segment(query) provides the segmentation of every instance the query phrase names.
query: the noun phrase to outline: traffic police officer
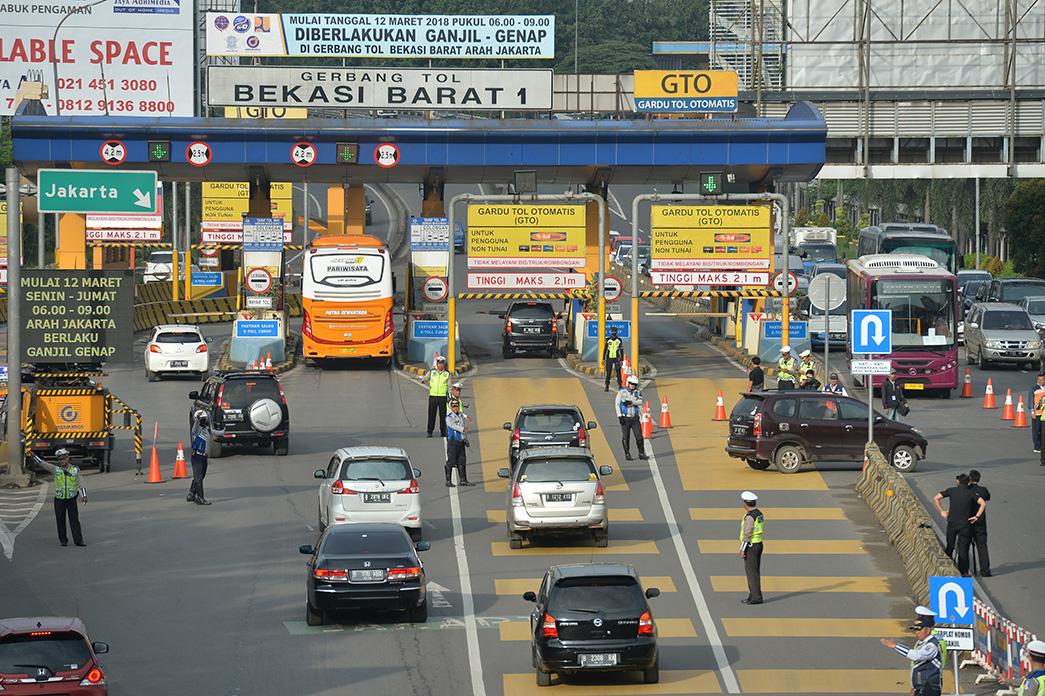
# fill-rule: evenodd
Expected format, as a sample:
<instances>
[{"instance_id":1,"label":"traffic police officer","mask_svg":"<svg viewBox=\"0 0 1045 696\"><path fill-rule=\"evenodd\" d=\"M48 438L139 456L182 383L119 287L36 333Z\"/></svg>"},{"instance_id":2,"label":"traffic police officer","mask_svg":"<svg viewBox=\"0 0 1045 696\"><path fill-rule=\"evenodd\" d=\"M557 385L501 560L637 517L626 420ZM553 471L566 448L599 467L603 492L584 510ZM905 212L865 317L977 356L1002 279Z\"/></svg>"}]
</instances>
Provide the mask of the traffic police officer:
<instances>
[{"instance_id":1,"label":"traffic police officer","mask_svg":"<svg viewBox=\"0 0 1045 696\"><path fill-rule=\"evenodd\" d=\"M446 438L447 434L446 428L447 402L450 374L446 369L446 358L439 355L436 359L436 367L421 377L421 383L428 382L429 393L427 429L427 437L432 438L437 416L439 424L441 436Z\"/></svg>"},{"instance_id":2,"label":"traffic police officer","mask_svg":"<svg viewBox=\"0 0 1045 696\"><path fill-rule=\"evenodd\" d=\"M812 357L811 349L806 349L800 353L800 365L799 369L800 375L804 378L811 369L816 375L816 364Z\"/></svg>"},{"instance_id":3,"label":"traffic police officer","mask_svg":"<svg viewBox=\"0 0 1045 696\"><path fill-rule=\"evenodd\" d=\"M1027 658L1030 663L1031 670L1025 675L1018 691L1018 696L1045 696L1045 641L1039 640L1033 640L1028 643L1025 649Z\"/></svg>"},{"instance_id":4,"label":"traffic police officer","mask_svg":"<svg viewBox=\"0 0 1045 696\"><path fill-rule=\"evenodd\" d=\"M740 557L743 559L749 592L747 597L741 601L745 604L754 605L763 603L760 574L761 559L763 551L764 523L763 513L757 508L757 495L750 491L744 491L741 495L744 508L744 516L741 523L740 542Z\"/></svg>"},{"instance_id":5,"label":"traffic police officer","mask_svg":"<svg viewBox=\"0 0 1045 696\"><path fill-rule=\"evenodd\" d=\"M1041 427L1041 418L1045 409L1045 373L1039 373L1036 378L1036 383L1031 389L1028 402L1031 404L1032 412L1032 427L1030 428L1032 436L1033 448L1036 453L1040 453L1042 448Z\"/></svg>"},{"instance_id":6,"label":"traffic police officer","mask_svg":"<svg viewBox=\"0 0 1045 696\"><path fill-rule=\"evenodd\" d=\"M615 399L616 410L621 428L623 446L626 460L633 460L630 450L630 435L633 434L636 442L640 459L644 460L648 458L644 450L644 444L639 420L643 401L643 397L638 388L639 380L637 376L633 375L628 377L626 387L619 390Z\"/></svg>"},{"instance_id":7,"label":"traffic police officer","mask_svg":"<svg viewBox=\"0 0 1045 696\"><path fill-rule=\"evenodd\" d=\"M192 502L202 506L212 505L205 499L203 482L207 472L208 464L208 449L211 436L208 417L205 411L199 409L195 414L195 423L192 430L191 449L192 479L189 492L186 498L187 502Z\"/></svg>"},{"instance_id":8,"label":"traffic police officer","mask_svg":"<svg viewBox=\"0 0 1045 696\"><path fill-rule=\"evenodd\" d=\"M909 629L915 632L917 643L911 648L889 639L883 638L879 641L885 646L895 650L911 661L911 667L912 696L940 696L942 689L942 662L940 640L933 632L933 622L920 616Z\"/></svg>"},{"instance_id":9,"label":"traffic police officer","mask_svg":"<svg viewBox=\"0 0 1045 696\"><path fill-rule=\"evenodd\" d=\"M41 467L54 475L54 509L60 546L68 546L66 521L68 517L68 527L72 534L74 545L81 547L87 546L83 540L82 531L78 516L77 502L80 497L86 505L88 499L86 488L80 485L79 477L80 471L78 467L71 465L70 453L67 449L61 448L54 452L59 464L54 465L30 452L35 462Z\"/></svg>"},{"instance_id":10,"label":"traffic police officer","mask_svg":"<svg viewBox=\"0 0 1045 696\"><path fill-rule=\"evenodd\" d=\"M623 341L618 335L618 330L616 326L610 328L610 335L606 340L604 351L604 357L606 373L605 378L605 386L604 391L608 391L611 377L615 375L618 390L622 388L620 367L623 353Z\"/></svg>"},{"instance_id":11,"label":"traffic police officer","mask_svg":"<svg viewBox=\"0 0 1045 696\"><path fill-rule=\"evenodd\" d=\"M451 411L445 418L447 433L446 445L447 449L447 461L445 467L446 487L454 487L452 472L456 467L458 474L458 481L461 486L474 486L467 480L466 463L466 449L469 445L467 435L467 426L466 417L460 413L460 402L455 400L450 402Z\"/></svg>"},{"instance_id":12,"label":"traffic police officer","mask_svg":"<svg viewBox=\"0 0 1045 696\"><path fill-rule=\"evenodd\" d=\"M796 378L799 368L799 362L790 354L790 346L786 345L781 347L781 354L779 359L777 368L778 390L790 390L795 388Z\"/></svg>"},{"instance_id":13,"label":"traffic police officer","mask_svg":"<svg viewBox=\"0 0 1045 696\"><path fill-rule=\"evenodd\" d=\"M455 400L459 401L462 413L468 406L461 397L463 387L463 383L459 382L452 383L449 389L449 393L447 397L447 408L451 402ZM470 420L469 416L465 415L465 418Z\"/></svg>"},{"instance_id":14,"label":"traffic police officer","mask_svg":"<svg viewBox=\"0 0 1045 696\"><path fill-rule=\"evenodd\" d=\"M939 638L939 644L941 655L941 669L946 669L948 649L945 639L941 637L939 631L935 626L935 620L936 616L933 610L924 606L920 605L915 608L916 619L921 619L933 626L932 634Z\"/></svg>"}]
</instances>

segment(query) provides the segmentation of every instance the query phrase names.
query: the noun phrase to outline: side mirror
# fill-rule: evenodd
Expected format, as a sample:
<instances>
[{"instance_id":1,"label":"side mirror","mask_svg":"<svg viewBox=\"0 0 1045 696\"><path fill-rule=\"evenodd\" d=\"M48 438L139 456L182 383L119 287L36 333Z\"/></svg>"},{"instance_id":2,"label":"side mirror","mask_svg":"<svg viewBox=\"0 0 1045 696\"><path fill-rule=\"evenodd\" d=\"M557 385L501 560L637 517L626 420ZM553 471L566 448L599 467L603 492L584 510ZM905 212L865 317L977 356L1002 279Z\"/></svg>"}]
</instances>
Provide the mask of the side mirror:
<instances>
[{"instance_id":1,"label":"side mirror","mask_svg":"<svg viewBox=\"0 0 1045 696\"><path fill-rule=\"evenodd\" d=\"M199 397L199 392L195 390L190 392L189 393L188 398L192 400L197 400Z\"/></svg>"},{"instance_id":2,"label":"side mirror","mask_svg":"<svg viewBox=\"0 0 1045 696\"><path fill-rule=\"evenodd\" d=\"M422 471L418 468L413 466L412 470L413 476L416 478L420 478L422 475Z\"/></svg>"},{"instance_id":3,"label":"side mirror","mask_svg":"<svg viewBox=\"0 0 1045 696\"><path fill-rule=\"evenodd\" d=\"M109 652L109 646L107 643L98 641L92 643L92 648L95 654L105 654Z\"/></svg>"},{"instance_id":4,"label":"side mirror","mask_svg":"<svg viewBox=\"0 0 1045 696\"><path fill-rule=\"evenodd\" d=\"M877 423L884 422L885 418L885 417L880 415L876 415L873 421Z\"/></svg>"},{"instance_id":5,"label":"side mirror","mask_svg":"<svg viewBox=\"0 0 1045 696\"><path fill-rule=\"evenodd\" d=\"M588 421L586 425L587 430L592 430L597 429L598 425L595 421Z\"/></svg>"},{"instance_id":6,"label":"side mirror","mask_svg":"<svg viewBox=\"0 0 1045 696\"><path fill-rule=\"evenodd\" d=\"M428 552L431 548L431 543L428 541L418 541L415 545L416 551L421 552Z\"/></svg>"},{"instance_id":7,"label":"side mirror","mask_svg":"<svg viewBox=\"0 0 1045 696\"><path fill-rule=\"evenodd\" d=\"M306 555L312 555L314 552L314 547L311 545L300 545L299 548L299 553Z\"/></svg>"},{"instance_id":8,"label":"side mirror","mask_svg":"<svg viewBox=\"0 0 1045 696\"><path fill-rule=\"evenodd\" d=\"M608 476L613 473L613 467L608 464L604 464L599 467L599 476Z\"/></svg>"},{"instance_id":9,"label":"side mirror","mask_svg":"<svg viewBox=\"0 0 1045 696\"><path fill-rule=\"evenodd\" d=\"M498 478L509 479L511 475L511 471L507 468L499 468L497 471Z\"/></svg>"},{"instance_id":10,"label":"side mirror","mask_svg":"<svg viewBox=\"0 0 1045 696\"><path fill-rule=\"evenodd\" d=\"M512 423L508 422L504 422L502 426L503 430L509 431L513 430L513 426Z\"/></svg>"},{"instance_id":11,"label":"side mirror","mask_svg":"<svg viewBox=\"0 0 1045 696\"><path fill-rule=\"evenodd\" d=\"M314 478L319 479L326 479L326 473L324 469L316 469L313 473Z\"/></svg>"},{"instance_id":12,"label":"side mirror","mask_svg":"<svg viewBox=\"0 0 1045 696\"><path fill-rule=\"evenodd\" d=\"M536 602L537 598L536 593L532 591L528 591L523 594L522 597L525 600L531 602Z\"/></svg>"},{"instance_id":13,"label":"side mirror","mask_svg":"<svg viewBox=\"0 0 1045 696\"><path fill-rule=\"evenodd\" d=\"M646 598L650 599L658 597L661 593L659 589L655 587L649 587L645 592Z\"/></svg>"}]
</instances>

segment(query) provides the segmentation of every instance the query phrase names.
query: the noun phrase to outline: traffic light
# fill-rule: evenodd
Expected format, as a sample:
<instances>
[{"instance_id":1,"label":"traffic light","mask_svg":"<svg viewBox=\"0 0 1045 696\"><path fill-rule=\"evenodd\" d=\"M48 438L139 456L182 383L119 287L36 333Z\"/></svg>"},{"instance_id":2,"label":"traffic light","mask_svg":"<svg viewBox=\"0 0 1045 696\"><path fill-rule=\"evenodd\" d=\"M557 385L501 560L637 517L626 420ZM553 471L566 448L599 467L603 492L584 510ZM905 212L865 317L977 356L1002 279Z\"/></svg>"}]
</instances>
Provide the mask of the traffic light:
<instances>
[{"instance_id":1,"label":"traffic light","mask_svg":"<svg viewBox=\"0 0 1045 696\"><path fill-rule=\"evenodd\" d=\"M148 141L148 162L169 162L171 154L170 141Z\"/></svg>"},{"instance_id":2,"label":"traffic light","mask_svg":"<svg viewBox=\"0 0 1045 696\"><path fill-rule=\"evenodd\" d=\"M358 143L348 143L338 142L336 145L336 161L340 164L357 164L359 148Z\"/></svg>"},{"instance_id":3,"label":"traffic light","mask_svg":"<svg viewBox=\"0 0 1045 696\"><path fill-rule=\"evenodd\" d=\"M700 188L700 192L705 195L720 195L722 192L722 173L718 172L708 172L699 174Z\"/></svg>"}]
</instances>

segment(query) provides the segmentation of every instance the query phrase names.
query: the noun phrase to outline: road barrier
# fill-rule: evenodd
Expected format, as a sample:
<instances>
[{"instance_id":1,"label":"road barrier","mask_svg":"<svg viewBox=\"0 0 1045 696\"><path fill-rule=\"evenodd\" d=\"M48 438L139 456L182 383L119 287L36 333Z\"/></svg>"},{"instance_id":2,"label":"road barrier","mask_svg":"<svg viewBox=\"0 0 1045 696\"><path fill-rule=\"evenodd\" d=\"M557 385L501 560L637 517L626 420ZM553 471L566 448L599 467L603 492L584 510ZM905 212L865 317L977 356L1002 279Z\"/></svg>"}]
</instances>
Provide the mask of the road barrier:
<instances>
[{"instance_id":1,"label":"road barrier","mask_svg":"<svg viewBox=\"0 0 1045 696\"><path fill-rule=\"evenodd\" d=\"M1038 639L1036 635L1004 617L977 598L974 603L974 648L970 659L962 662L961 668L975 664L987 672L976 677L975 684L987 681L1003 680L1008 683L1017 685L1030 672L1030 665L1024 658L1024 646L1032 640ZM995 692L999 694L1009 694L1016 693L1014 688Z\"/></svg>"},{"instance_id":2,"label":"road barrier","mask_svg":"<svg viewBox=\"0 0 1045 696\"><path fill-rule=\"evenodd\" d=\"M165 300L136 304L134 308L134 331L143 331L161 324L174 323L188 323L201 324L228 321L233 320L236 310L236 297L220 297L173 301L169 299ZM285 298L285 304L289 317L301 316L301 297L296 294L287 294Z\"/></svg>"}]
</instances>

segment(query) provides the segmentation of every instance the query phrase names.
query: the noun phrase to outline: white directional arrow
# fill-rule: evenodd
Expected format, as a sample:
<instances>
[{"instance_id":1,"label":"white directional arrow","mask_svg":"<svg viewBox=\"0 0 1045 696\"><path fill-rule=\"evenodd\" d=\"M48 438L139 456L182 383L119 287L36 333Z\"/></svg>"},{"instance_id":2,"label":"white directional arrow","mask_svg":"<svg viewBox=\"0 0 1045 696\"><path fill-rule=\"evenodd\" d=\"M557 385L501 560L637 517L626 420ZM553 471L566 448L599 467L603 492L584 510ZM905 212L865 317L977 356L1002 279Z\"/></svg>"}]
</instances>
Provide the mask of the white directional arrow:
<instances>
[{"instance_id":1,"label":"white directional arrow","mask_svg":"<svg viewBox=\"0 0 1045 696\"><path fill-rule=\"evenodd\" d=\"M863 316L861 324L861 340L864 345L867 345L869 332L874 345L879 346L885 341L884 327L880 317L873 314L868 314ZM872 323L874 326L874 332L870 331Z\"/></svg>"},{"instance_id":2,"label":"white directional arrow","mask_svg":"<svg viewBox=\"0 0 1045 696\"><path fill-rule=\"evenodd\" d=\"M132 192L136 200L133 205L152 210L151 198L151 194L147 192L143 193L141 190L137 188Z\"/></svg>"},{"instance_id":3,"label":"white directional arrow","mask_svg":"<svg viewBox=\"0 0 1045 696\"><path fill-rule=\"evenodd\" d=\"M427 590L432 596L432 604L433 608L445 608L452 607L452 605L445 597L444 593L452 592L449 589L437 583L431 582L427 582Z\"/></svg>"},{"instance_id":4,"label":"white directional arrow","mask_svg":"<svg viewBox=\"0 0 1045 696\"><path fill-rule=\"evenodd\" d=\"M965 602L965 596L962 587L956 582L951 581L941 585L938 591L938 606L940 614L949 619L954 618L948 610L947 597L953 593L956 597L953 607L958 616L965 616L969 608Z\"/></svg>"}]
</instances>

